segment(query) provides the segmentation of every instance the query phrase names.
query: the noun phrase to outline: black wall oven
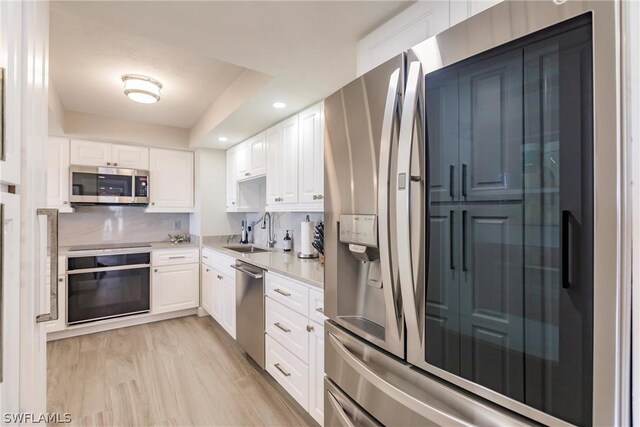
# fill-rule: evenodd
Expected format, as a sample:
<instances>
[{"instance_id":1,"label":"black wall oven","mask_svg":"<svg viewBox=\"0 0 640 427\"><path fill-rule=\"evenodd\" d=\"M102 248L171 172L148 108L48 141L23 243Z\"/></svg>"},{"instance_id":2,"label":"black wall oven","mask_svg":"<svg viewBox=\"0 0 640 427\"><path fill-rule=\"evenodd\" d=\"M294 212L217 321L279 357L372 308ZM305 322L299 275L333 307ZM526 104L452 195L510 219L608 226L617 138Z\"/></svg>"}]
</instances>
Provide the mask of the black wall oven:
<instances>
[{"instance_id":1,"label":"black wall oven","mask_svg":"<svg viewBox=\"0 0 640 427\"><path fill-rule=\"evenodd\" d=\"M67 273L68 277L67 296L67 324L71 325L118 317L136 314L146 313L150 312L150 252L138 253L110 254L101 255L68 257Z\"/></svg>"}]
</instances>

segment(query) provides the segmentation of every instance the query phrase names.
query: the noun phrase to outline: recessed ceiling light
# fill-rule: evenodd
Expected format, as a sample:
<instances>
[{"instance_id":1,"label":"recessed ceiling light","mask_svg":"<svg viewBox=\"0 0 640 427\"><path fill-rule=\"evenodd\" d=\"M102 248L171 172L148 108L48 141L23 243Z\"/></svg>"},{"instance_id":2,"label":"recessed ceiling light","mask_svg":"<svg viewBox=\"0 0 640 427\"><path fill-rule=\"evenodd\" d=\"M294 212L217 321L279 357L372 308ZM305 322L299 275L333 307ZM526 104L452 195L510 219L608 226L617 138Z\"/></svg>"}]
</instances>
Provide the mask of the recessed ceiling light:
<instances>
[{"instance_id":1,"label":"recessed ceiling light","mask_svg":"<svg viewBox=\"0 0 640 427\"><path fill-rule=\"evenodd\" d=\"M553 0L553 1L556 5L560 5L565 3L568 0Z\"/></svg>"},{"instance_id":2,"label":"recessed ceiling light","mask_svg":"<svg viewBox=\"0 0 640 427\"><path fill-rule=\"evenodd\" d=\"M139 103L150 104L158 102L160 99L160 89L162 88L162 84L158 81L150 77L136 74L129 74L121 76L124 83L124 92L127 97L132 100Z\"/></svg>"},{"instance_id":3,"label":"recessed ceiling light","mask_svg":"<svg viewBox=\"0 0 640 427\"><path fill-rule=\"evenodd\" d=\"M283 102L275 102L271 105L275 108L278 109L282 109L286 107L286 104Z\"/></svg>"},{"instance_id":4,"label":"recessed ceiling light","mask_svg":"<svg viewBox=\"0 0 640 427\"><path fill-rule=\"evenodd\" d=\"M225 142L229 139L226 137L222 136L217 139L221 142Z\"/></svg>"}]
</instances>

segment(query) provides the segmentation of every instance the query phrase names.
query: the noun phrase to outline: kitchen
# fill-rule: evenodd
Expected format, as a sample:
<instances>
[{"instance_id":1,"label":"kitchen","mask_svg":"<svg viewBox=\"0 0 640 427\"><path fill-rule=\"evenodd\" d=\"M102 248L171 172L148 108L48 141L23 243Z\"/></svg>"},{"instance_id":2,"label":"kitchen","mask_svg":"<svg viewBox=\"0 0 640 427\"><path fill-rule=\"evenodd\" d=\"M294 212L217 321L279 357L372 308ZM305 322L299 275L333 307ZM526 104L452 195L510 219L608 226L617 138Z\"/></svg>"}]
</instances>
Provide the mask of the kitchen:
<instances>
[{"instance_id":1,"label":"kitchen","mask_svg":"<svg viewBox=\"0 0 640 427\"><path fill-rule=\"evenodd\" d=\"M3 423L57 421L94 425L633 425L637 416L640 369L630 362L638 350L638 294L632 291L631 272L640 265L640 253L630 251L639 229L634 181L640 152L631 142L638 134L638 70L637 3L624 1L463 1L405 2L65 2L2 3L3 130L2 161L2 404Z\"/></svg>"}]
</instances>

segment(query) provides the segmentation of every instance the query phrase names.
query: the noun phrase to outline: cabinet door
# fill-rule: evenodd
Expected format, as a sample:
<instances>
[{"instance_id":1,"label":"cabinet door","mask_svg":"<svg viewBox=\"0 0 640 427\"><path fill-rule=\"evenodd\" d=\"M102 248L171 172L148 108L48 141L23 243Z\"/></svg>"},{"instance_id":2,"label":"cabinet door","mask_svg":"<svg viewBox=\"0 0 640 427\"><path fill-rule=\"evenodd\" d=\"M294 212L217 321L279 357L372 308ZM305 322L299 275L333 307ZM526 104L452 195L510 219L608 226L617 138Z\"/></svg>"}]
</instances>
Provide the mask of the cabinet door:
<instances>
[{"instance_id":1,"label":"cabinet door","mask_svg":"<svg viewBox=\"0 0 640 427\"><path fill-rule=\"evenodd\" d=\"M263 175L266 173L266 157L265 136L264 132L251 139L249 147L250 162L250 168L249 170L252 177Z\"/></svg>"},{"instance_id":2,"label":"cabinet door","mask_svg":"<svg viewBox=\"0 0 640 427\"><path fill-rule=\"evenodd\" d=\"M212 312L209 312L212 316L218 323L222 325L223 321L223 315L222 311L223 301L223 286L224 276L216 269L212 269Z\"/></svg>"},{"instance_id":3,"label":"cabinet door","mask_svg":"<svg viewBox=\"0 0 640 427\"><path fill-rule=\"evenodd\" d=\"M429 152L430 196L432 202L440 202L459 200L460 170L458 156L459 136L458 113L458 71L455 69L429 75L426 79L426 109Z\"/></svg>"},{"instance_id":4,"label":"cabinet door","mask_svg":"<svg viewBox=\"0 0 640 427\"><path fill-rule=\"evenodd\" d=\"M184 264L184 265L156 267L153 269L151 295L152 295L152 312L156 314L197 307L199 304L199 264Z\"/></svg>"},{"instance_id":5,"label":"cabinet door","mask_svg":"<svg viewBox=\"0 0 640 427\"><path fill-rule=\"evenodd\" d=\"M523 74L522 51L516 50L511 52L474 63L466 66L460 70L459 94L460 134L460 161L461 191L463 199L469 201L522 200L523 192L523 90Z\"/></svg>"},{"instance_id":6,"label":"cabinet door","mask_svg":"<svg viewBox=\"0 0 640 427\"><path fill-rule=\"evenodd\" d=\"M115 144L112 147L112 152L111 159L113 166L135 169L148 170L149 168L149 149L145 147L141 147Z\"/></svg>"},{"instance_id":7,"label":"cabinet door","mask_svg":"<svg viewBox=\"0 0 640 427\"><path fill-rule=\"evenodd\" d=\"M178 211L186 211L193 210L194 202L194 159L193 152L159 149L152 148L150 151L150 178L149 189L151 202L150 204L151 212L155 208L161 208L175 209Z\"/></svg>"},{"instance_id":8,"label":"cabinet door","mask_svg":"<svg viewBox=\"0 0 640 427\"><path fill-rule=\"evenodd\" d=\"M284 165L283 158L285 151L283 145L283 128L282 123L274 126L266 131L267 166L266 183L267 192L266 195L266 205L275 205L281 203L282 195L282 169Z\"/></svg>"},{"instance_id":9,"label":"cabinet door","mask_svg":"<svg viewBox=\"0 0 640 427\"><path fill-rule=\"evenodd\" d=\"M111 154L112 156L111 148L112 144L108 143L90 141L80 140L71 140L70 145L70 161L72 165L101 166L111 166Z\"/></svg>"},{"instance_id":10,"label":"cabinet door","mask_svg":"<svg viewBox=\"0 0 640 427\"><path fill-rule=\"evenodd\" d=\"M298 164L299 160L298 155L299 131L298 126L298 116L296 115L287 120L282 123L283 143L282 141L281 162L278 171L280 177L278 181L280 197L282 203L298 203Z\"/></svg>"},{"instance_id":11,"label":"cabinet door","mask_svg":"<svg viewBox=\"0 0 640 427\"><path fill-rule=\"evenodd\" d=\"M461 342L460 360L461 376L520 401L524 398L524 338L523 227L523 204L506 204L461 205L462 222L461 239L462 244L460 292L460 332Z\"/></svg>"},{"instance_id":12,"label":"cabinet door","mask_svg":"<svg viewBox=\"0 0 640 427\"><path fill-rule=\"evenodd\" d=\"M250 142L246 141L237 146L236 151L236 176L238 180L246 179L251 176L250 168L251 170L250 155L249 150Z\"/></svg>"},{"instance_id":13,"label":"cabinet door","mask_svg":"<svg viewBox=\"0 0 640 427\"><path fill-rule=\"evenodd\" d=\"M226 151L226 203L227 209L233 210L233 209L237 208L237 194L238 190L237 185L236 166L237 154L237 149L230 149Z\"/></svg>"},{"instance_id":14,"label":"cabinet door","mask_svg":"<svg viewBox=\"0 0 640 427\"><path fill-rule=\"evenodd\" d=\"M309 341L310 339L309 350L309 413L320 425L324 425L324 331L323 326L315 322L310 322Z\"/></svg>"},{"instance_id":15,"label":"cabinet door","mask_svg":"<svg viewBox=\"0 0 640 427\"><path fill-rule=\"evenodd\" d=\"M208 313L213 316L213 290L215 283L215 276L212 267L208 266L205 264L201 264L201 288L200 303L202 308Z\"/></svg>"},{"instance_id":16,"label":"cabinet door","mask_svg":"<svg viewBox=\"0 0 640 427\"><path fill-rule=\"evenodd\" d=\"M47 144L47 206L52 208L65 209L70 210L69 201L69 164L70 160L69 145L69 140L64 138L50 137Z\"/></svg>"},{"instance_id":17,"label":"cabinet door","mask_svg":"<svg viewBox=\"0 0 640 427\"><path fill-rule=\"evenodd\" d=\"M298 155L299 159L298 171L299 175L299 203L321 203L324 196L323 143L324 136L323 125L323 103L319 103L299 114L299 142L298 140L299 151Z\"/></svg>"},{"instance_id":18,"label":"cabinet door","mask_svg":"<svg viewBox=\"0 0 640 427\"><path fill-rule=\"evenodd\" d=\"M225 275L222 281L222 325L235 340L236 334L236 317L235 278Z\"/></svg>"}]
</instances>

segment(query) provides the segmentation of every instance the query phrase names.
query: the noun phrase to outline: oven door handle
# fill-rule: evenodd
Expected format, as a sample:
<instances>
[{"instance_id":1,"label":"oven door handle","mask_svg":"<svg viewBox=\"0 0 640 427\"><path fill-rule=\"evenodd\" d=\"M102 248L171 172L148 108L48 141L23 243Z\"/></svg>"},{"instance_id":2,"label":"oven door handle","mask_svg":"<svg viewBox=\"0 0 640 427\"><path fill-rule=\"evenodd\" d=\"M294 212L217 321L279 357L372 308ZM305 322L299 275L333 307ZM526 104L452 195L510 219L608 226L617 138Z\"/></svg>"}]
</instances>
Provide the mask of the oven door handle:
<instances>
[{"instance_id":1,"label":"oven door handle","mask_svg":"<svg viewBox=\"0 0 640 427\"><path fill-rule=\"evenodd\" d=\"M152 266L149 264L134 264L132 265L126 265L107 267L92 268L86 269L71 270L67 271L67 274L70 275L101 272L116 271L135 269L149 268Z\"/></svg>"},{"instance_id":2,"label":"oven door handle","mask_svg":"<svg viewBox=\"0 0 640 427\"><path fill-rule=\"evenodd\" d=\"M50 261L50 304L49 313L41 314L36 316L36 323L40 323L50 321L57 320L59 316L58 309L58 209L47 209L41 208L37 210L37 216L46 215L47 217L48 240Z\"/></svg>"}]
</instances>

